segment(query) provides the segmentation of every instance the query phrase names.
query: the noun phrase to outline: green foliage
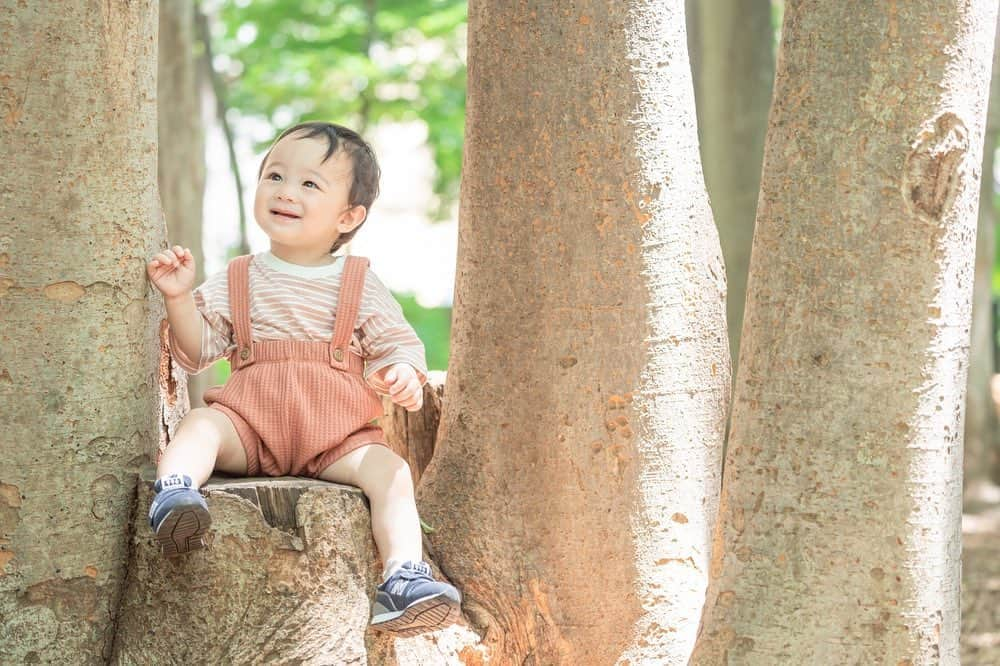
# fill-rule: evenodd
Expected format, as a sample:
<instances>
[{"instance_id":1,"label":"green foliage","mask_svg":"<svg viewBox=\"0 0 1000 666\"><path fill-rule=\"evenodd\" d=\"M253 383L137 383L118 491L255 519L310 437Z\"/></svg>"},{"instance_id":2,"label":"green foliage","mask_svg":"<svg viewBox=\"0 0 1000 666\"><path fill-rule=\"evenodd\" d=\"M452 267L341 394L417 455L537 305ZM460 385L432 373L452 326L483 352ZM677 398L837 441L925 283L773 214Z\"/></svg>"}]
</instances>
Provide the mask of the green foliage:
<instances>
[{"instance_id":1,"label":"green foliage","mask_svg":"<svg viewBox=\"0 0 1000 666\"><path fill-rule=\"evenodd\" d=\"M1000 258L1000 225L994 223L994 259L992 277L992 293L995 298L1000 298L1000 263L995 259ZM992 202L995 220L1000 220L1000 193L994 189L992 198ZM990 177L990 174L983 174L984 179ZM980 205L986 205L986 201L982 201Z\"/></svg>"},{"instance_id":2,"label":"green foliage","mask_svg":"<svg viewBox=\"0 0 1000 666\"><path fill-rule=\"evenodd\" d=\"M404 315L425 345L428 368L432 370L446 370L449 352L450 329L452 308L448 307L426 308L419 305L414 297L394 294L403 309Z\"/></svg>"},{"instance_id":3,"label":"green foliage","mask_svg":"<svg viewBox=\"0 0 1000 666\"><path fill-rule=\"evenodd\" d=\"M772 0L771 5L771 15L772 33L774 38L772 43L775 57L779 47L781 31L784 13L784 0Z\"/></svg>"},{"instance_id":4,"label":"green foliage","mask_svg":"<svg viewBox=\"0 0 1000 666\"><path fill-rule=\"evenodd\" d=\"M231 367L229 361L226 359L220 359L207 370L214 381L214 385L220 385L225 383L231 374Z\"/></svg>"},{"instance_id":5,"label":"green foliage","mask_svg":"<svg viewBox=\"0 0 1000 666\"><path fill-rule=\"evenodd\" d=\"M428 140L437 168L433 187L439 203L430 214L434 219L444 219L458 195L464 125L466 74L464 59L467 6L465 0L383 0L376 2L333 0L226 0L206 5L206 12L216 7L211 38L216 56L214 65L226 82L226 102L232 113L264 120L272 127L274 136L282 129L299 121L319 119L345 124L361 132L380 122L422 120L428 128Z\"/></svg>"}]
</instances>

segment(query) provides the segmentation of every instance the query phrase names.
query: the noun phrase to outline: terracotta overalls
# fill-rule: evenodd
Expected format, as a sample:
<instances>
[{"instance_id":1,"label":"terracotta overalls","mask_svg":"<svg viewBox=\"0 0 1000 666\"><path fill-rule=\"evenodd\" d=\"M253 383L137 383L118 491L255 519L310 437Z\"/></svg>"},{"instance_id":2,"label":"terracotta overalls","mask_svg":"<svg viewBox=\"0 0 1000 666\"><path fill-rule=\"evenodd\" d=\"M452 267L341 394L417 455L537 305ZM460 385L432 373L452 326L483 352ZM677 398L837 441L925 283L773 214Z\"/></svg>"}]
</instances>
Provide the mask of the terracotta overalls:
<instances>
[{"instance_id":1,"label":"terracotta overalls","mask_svg":"<svg viewBox=\"0 0 1000 666\"><path fill-rule=\"evenodd\" d=\"M370 422L383 414L381 398L363 378L364 359L348 348L356 322L368 264L367 258L346 256L340 286L332 340L328 342L294 341L253 341L249 313L250 298L248 268L251 257L247 255L232 260L228 266L228 286L236 344L230 355L232 373L226 384L208 389L204 395L205 405L223 412L232 420L246 452L248 475L296 475L314 477L342 456L366 444L384 444L384 431Z\"/></svg>"}]
</instances>

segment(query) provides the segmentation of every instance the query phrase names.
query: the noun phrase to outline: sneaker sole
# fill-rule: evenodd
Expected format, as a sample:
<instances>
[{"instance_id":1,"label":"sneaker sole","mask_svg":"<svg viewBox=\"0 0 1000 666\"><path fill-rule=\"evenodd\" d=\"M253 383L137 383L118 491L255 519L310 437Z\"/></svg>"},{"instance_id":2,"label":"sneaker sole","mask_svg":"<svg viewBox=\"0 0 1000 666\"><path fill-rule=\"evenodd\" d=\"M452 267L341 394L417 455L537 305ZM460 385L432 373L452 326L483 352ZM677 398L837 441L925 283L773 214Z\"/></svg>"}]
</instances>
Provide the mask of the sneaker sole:
<instances>
[{"instance_id":1,"label":"sneaker sole","mask_svg":"<svg viewBox=\"0 0 1000 666\"><path fill-rule=\"evenodd\" d=\"M209 512L203 508L198 506L180 508L169 513L164 519L156 533L155 540L160 544L163 556L172 557L203 548L205 544L203 538L211 523L211 518Z\"/></svg>"},{"instance_id":2,"label":"sneaker sole","mask_svg":"<svg viewBox=\"0 0 1000 666\"><path fill-rule=\"evenodd\" d=\"M438 630L456 623L460 615L460 604L445 596L439 595L419 602L401 612L398 616L379 622L373 620L371 626L376 630L390 632L398 636L407 637Z\"/></svg>"}]
</instances>

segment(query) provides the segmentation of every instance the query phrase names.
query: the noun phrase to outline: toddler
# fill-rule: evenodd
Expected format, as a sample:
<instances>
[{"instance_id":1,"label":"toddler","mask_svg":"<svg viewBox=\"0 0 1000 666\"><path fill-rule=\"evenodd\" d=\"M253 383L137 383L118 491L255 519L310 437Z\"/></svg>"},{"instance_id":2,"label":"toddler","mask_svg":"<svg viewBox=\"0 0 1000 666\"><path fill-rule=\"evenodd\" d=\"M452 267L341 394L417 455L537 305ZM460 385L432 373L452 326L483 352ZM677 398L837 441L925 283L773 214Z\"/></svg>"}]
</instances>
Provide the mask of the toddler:
<instances>
[{"instance_id":1,"label":"toddler","mask_svg":"<svg viewBox=\"0 0 1000 666\"><path fill-rule=\"evenodd\" d=\"M197 373L227 355L233 372L227 384L209 389L203 397L207 407L188 412L159 462L149 522L166 556L203 547L203 537L211 522L206 502L198 490L215 469L235 475L301 475L359 487L370 501L373 535L383 562L383 581L376 589L371 626L404 636L444 627L458 619L460 595L453 586L434 580L422 555L421 531L408 464L386 446L382 430L370 422L382 414L380 393L410 411L421 409L426 372L423 346L394 299L361 257L332 254L359 230L378 192L380 171L372 149L356 132L332 123L308 122L284 130L266 154L259 170L254 207L254 219L270 239L270 251L232 259L227 268L194 290L195 264L190 251L177 245L151 258L146 271L166 302L171 354L187 372Z\"/></svg>"}]
</instances>

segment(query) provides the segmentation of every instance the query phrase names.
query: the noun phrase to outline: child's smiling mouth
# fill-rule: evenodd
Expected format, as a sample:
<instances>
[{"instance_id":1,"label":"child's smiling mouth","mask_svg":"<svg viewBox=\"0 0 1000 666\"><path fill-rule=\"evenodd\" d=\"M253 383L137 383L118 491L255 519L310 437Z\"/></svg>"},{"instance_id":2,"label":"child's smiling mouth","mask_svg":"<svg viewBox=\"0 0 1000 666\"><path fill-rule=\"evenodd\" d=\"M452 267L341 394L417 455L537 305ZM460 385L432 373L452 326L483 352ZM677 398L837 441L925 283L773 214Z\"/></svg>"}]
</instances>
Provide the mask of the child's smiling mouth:
<instances>
[{"instance_id":1,"label":"child's smiling mouth","mask_svg":"<svg viewBox=\"0 0 1000 666\"><path fill-rule=\"evenodd\" d=\"M299 219L301 216L292 212L281 209L271 209L271 214L281 219Z\"/></svg>"}]
</instances>

